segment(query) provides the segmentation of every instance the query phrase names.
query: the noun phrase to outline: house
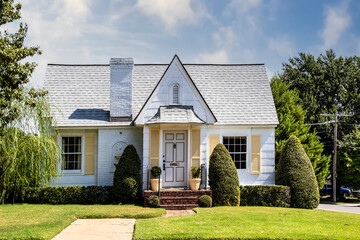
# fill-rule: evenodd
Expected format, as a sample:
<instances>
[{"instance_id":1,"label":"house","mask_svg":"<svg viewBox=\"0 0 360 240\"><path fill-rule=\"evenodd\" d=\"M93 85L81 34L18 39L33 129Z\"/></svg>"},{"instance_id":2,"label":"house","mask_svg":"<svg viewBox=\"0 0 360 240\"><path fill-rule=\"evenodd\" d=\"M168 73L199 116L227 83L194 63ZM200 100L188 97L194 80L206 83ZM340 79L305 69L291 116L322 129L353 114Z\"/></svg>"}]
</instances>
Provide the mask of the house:
<instances>
[{"instance_id":1,"label":"house","mask_svg":"<svg viewBox=\"0 0 360 240\"><path fill-rule=\"evenodd\" d=\"M218 142L223 143L229 151L237 169L241 185L273 185L275 181L275 131L278 121L273 99L264 64L183 64L176 54L169 64L134 64L133 58L110 58L110 64L71 65L67 64L48 64L46 74L44 87L49 91L50 102L61 111L53 111L59 130L59 136L55 137L63 152L64 162L57 185L112 185L115 166L125 147L130 144L134 145L142 161L143 190L149 189L149 171L152 166L161 166L164 170L161 177L163 188L189 188L190 166L202 166L208 170L210 154Z\"/></svg>"}]
</instances>

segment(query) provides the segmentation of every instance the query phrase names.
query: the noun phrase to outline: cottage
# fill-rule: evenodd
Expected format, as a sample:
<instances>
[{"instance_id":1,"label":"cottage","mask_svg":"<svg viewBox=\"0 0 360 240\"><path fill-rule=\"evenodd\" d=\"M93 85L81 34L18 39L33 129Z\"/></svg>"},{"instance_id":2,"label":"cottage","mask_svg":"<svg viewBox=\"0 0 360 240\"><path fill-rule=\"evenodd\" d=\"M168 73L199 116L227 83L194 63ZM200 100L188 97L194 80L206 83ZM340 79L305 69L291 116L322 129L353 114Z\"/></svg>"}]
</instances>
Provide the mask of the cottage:
<instances>
[{"instance_id":1,"label":"cottage","mask_svg":"<svg viewBox=\"0 0 360 240\"><path fill-rule=\"evenodd\" d=\"M71 65L67 64L49 64L47 68L44 87L49 91L50 102L61 111L53 111L59 130L56 140L61 147L64 161L57 185L112 185L115 166L125 147L130 144L134 145L142 161L143 190L149 189L149 171L152 166L159 166L164 169L161 176L163 188L189 188L190 166L201 166L208 170L209 157L217 143L223 143L229 151L237 169L241 185L273 185L275 181L275 130L278 120L271 91L264 64L185 64L175 55L170 64L134 64L133 58L110 58L110 64Z\"/></svg>"}]
</instances>

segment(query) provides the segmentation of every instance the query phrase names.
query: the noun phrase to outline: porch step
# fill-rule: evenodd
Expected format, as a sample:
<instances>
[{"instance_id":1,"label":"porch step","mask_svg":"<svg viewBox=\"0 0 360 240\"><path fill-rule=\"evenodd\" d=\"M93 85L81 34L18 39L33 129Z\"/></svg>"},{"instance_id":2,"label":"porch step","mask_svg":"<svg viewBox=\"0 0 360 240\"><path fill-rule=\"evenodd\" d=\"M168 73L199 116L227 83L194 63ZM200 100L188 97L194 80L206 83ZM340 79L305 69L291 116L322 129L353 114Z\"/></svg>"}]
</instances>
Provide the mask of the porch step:
<instances>
[{"instance_id":1,"label":"porch step","mask_svg":"<svg viewBox=\"0 0 360 240\"><path fill-rule=\"evenodd\" d=\"M172 204L170 205L160 205L161 208L165 208L167 210L189 210L200 206L197 204Z\"/></svg>"},{"instance_id":2,"label":"porch step","mask_svg":"<svg viewBox=\"0 0 360 240\"><path fill-rule=\"evenodd\" d=\"M191 209L197 207L198 207L198 201L199 197L203 195L207 195L212 196L212 194L211 190L199 190L195 191L191 190L169 190L165 189L160 191L160 207L164 208L168 210L184 210ZM147 199L152 195L158 195L158 192L153 191L149 190L145 190L144 193L144 207L148 207L147 203Z\"/></svg>"}]
</instances>

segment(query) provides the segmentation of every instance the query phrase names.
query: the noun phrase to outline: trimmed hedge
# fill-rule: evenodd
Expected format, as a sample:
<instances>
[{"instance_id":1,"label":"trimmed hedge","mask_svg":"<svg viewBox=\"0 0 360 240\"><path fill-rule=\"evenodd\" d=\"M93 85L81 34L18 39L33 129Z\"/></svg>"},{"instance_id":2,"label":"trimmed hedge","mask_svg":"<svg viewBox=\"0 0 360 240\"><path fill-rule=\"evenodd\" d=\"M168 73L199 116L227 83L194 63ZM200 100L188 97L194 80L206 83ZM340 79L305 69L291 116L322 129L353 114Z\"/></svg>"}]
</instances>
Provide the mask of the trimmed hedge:
<instances>
[{"instance_id":1,"label":"trimmed hedge","mask_svg":"<svg viewBox=\"0 0 360 240\"><path fill-rule=\"evenodd\" d=\"M287 141L281 152L281 156L277 168L276 172L275 177L276 184L281 185L289 186L291 190L291 207L298 208L312 209L317 207L319 203L319 192L318 185L313 167L304 149L301 144L300 140L296 136L291 136Z\"/></svg>"},{"instance_id":2,"label":"trimmed hedge","mask_svg":"<svg viewBox=\"0 0 360 240\"><path fill-rule=\"evenodd\" d=\"M199 207L203 207L207 208L212 207L212 198L210 196L206 195L202 195L198 200Z\"/></svg>"},{"instance_id":3,"label":"trimmed hedge","mask_svg":"<svg viewBox=\"0 0 360 240\"><path fill-rule=\"evenodd\" d=\"M237 171L234 163L227 149L223 144L219 143L215 148L212 153L210 157L209 172L209 184L212 191L213 202L213 206L239 206L240 202L240 192L239 181Z\"/></svg>"},{"instance_id":4,"label":"trimmed hedge","mask_svg":"<svg viewBox=\"0 0 360 240\"><path fill-rule=\"evenodd\" d=\"M160 207L160 201L158 196L156 195L152 195L147 199L148 203L148 206L153 208L157 208Z\"/></svg>"},{"instance_id":5,"label":"trimmed hedge","mask_svg":"<svg viewBox=\"0 0 360 240\"><path fill-rule=\"evenodd\" d=\"M274 185L257 185L253 186L241 186L240 189L241 200L240 205L243 206L258 206L279 207L290 207L291 198L290 191L290 187L286 186Z\"/></svg>"},{"instance_id":6,"label":"trimmed hedge","mask_svg":"<svg viewBox=\"0 0 360 240\"><path fill-rule=\"evenodd\" d=\"M64 187L62 186L60 187L54 187L32 188L24 189L22 199L17 199L17 202L21 202L35 204L52 204L56 205L61 204L85 204L89 205L96 204L110 204L115 203L115 199L113 197L113 186L90 186L86 187L82 186L68 186Z\"/></svg>"},{"instance_id":7,"label":"trimmed hedge","mask_svg":"<svg viewBox=\"0 0 360 240\"><path fill-rule=\"evenodd\" d=\"M122 203L133 203L141 198L141 161L134 146L129 144L125 149L116 167L114 174L113 182L114 194L116 200Z\"/></svg>"}]
</instances>

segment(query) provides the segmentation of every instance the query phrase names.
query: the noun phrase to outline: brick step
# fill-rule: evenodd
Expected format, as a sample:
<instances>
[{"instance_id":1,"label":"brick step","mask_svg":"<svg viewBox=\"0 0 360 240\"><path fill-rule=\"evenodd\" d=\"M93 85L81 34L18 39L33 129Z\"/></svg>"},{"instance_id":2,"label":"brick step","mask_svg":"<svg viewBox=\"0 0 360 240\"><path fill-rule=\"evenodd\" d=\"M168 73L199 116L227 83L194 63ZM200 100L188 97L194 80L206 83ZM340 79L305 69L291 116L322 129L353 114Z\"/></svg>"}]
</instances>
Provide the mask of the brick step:
<instances>
[{"instance_id":1,"label":"brick step","mask_svg":"<svg viewBox=\"0 0 360 240\"><path fill-rule=\"evenodd\" d=\"M200 205L196 204L173 204L171 205L160 205L161 208L165 208L167 210L187 210L198 207Z\"/></svg>"},{"instance_id":2,"label":"brick step","mask_svg":"<svg viewBox=\"0 0 360 240\"><path fill-rule=\"evenodd\" d=\"M197 204L198 200L198 197L161 197L160 200L160 204L164 205L177 204Z\"/></svg>"},{"instance_id":3,"label":"brick step","mask_svg":"<svg viewBox=\"0 0 360 240\"><path fill-rule=\"evenodd\" d=\"M193 197L195 196L199 197L206 194L207 195L211 195L211 190L201 190L197 191L187 190L183 190L181 191L161 191L161 197ZM144 196L148 196L157 194L157 192L151 191L150 192L149 190L144 192Z\"/></svg>"}]
</instances>

